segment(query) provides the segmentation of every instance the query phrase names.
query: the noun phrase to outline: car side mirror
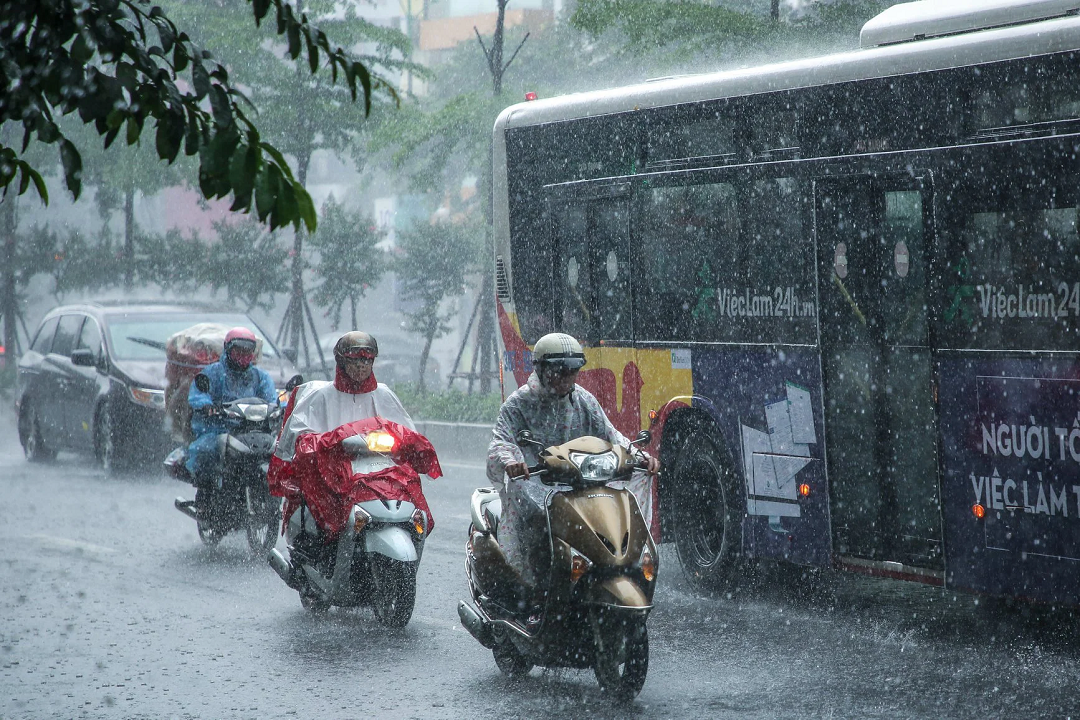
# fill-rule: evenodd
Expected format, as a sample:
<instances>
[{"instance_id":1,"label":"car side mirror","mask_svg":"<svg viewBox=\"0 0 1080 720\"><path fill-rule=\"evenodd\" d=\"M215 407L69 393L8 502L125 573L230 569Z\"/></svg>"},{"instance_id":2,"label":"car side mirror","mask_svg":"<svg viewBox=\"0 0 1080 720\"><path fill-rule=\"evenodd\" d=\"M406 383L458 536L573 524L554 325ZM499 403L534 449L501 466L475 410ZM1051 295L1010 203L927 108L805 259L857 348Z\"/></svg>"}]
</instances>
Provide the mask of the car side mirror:
<instances>
[{"instance_id":1,"label":"car side mirror","mask_svg":"<svg viewBox=\"0 0 1080 720\"><path fill-rule=\"evenodd\" d=\"M285 388L286 391L291 393L296 387L304 383L303 375L296 374L286 383Z\"/></svg>"},{"instance_id":2,"label":"car side mirror","mask_svg":"<svg viewBox=\"0 0 1080 720\"><path fill-rule=\"evenodd\" d=\"M209 379L206 375L200 373L195 376L194 381L193 381L199 391L205 393L209 393L211 387Z\"/></svg>"},{"instance_id":3,"label":"car side mirror","mask_svg":"<svg viewBox=\"0 0 1080 720\"><path fill-rule=\"evenodd\" d=\"M284 347L280 349L281 355L285 358L291 363L296 364L298 357L298 353L296 348L290 347Z\"/></svg>"},{"instance_id":4,"label":"car side mirror","mask_svg":"<svg viewBox=\"0 0 1080 720\"><path fill-rule=\"evenodd\" d=\"M96 366L97 362L93 352L85 348L74 350L70 356L71 361L74 366L83 367L92 367Z\"/></svg>"}]
</instances>

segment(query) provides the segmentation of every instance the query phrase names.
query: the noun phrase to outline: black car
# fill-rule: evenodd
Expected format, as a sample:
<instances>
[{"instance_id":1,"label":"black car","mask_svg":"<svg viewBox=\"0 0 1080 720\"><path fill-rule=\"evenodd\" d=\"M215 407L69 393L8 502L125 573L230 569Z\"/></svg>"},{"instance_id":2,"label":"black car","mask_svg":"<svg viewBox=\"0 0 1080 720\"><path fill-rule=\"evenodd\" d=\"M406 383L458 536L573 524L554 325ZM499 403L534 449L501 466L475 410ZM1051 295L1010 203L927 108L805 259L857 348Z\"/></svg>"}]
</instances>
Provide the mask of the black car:
<instances>
[{"instance_id":1,"label":"black car","mask_svg":"<svg viewBox=\"0 0 1080 720\"><path fill-rule=\"evenodd\" d=\"M150 462L161 458L174 444L165 425L165 342L172 334L204 321L249 328L264 341L259 366L270 373L278 387L283 387L296 370L247 314L191 304L149 304L100 302L69 305L54 309L44 317L27 352L19 359L15 400L20 440L30 461L51 460L58 450L91 451L108 471L140 459Z\"/></svg>"}]
</instances>

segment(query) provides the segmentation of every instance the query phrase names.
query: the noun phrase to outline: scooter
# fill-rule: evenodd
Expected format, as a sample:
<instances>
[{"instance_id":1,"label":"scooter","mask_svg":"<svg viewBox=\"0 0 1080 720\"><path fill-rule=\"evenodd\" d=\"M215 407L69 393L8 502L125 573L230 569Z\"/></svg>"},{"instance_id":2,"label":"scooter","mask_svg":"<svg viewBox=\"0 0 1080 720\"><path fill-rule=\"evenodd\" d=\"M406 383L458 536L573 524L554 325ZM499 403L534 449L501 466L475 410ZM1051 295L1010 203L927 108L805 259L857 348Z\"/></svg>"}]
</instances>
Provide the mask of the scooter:
<instances>
[{"instance_id":1,"label":"scooter","mask_svg":"<svg viewBox=\"0 0 1080 720\"><path fill-rule=\"evenodd\" d=\"M248 397L209 407L205 412L223 417L229 426L229 432L218 435L219 483L197 486L194 501L178 497L174 501L175 508L196 521L199 537L206 545L215 546L230 532L244 528L251 552L263 555L275 545L281 520L281 504L279 499L270 495L267 483L267 472L275 438L281 423L282 408L257 397ZM187 448L181 447L174 450L164 461L167 472L175 478L194 485L195 480L186 468ZM193 381L201 391L208 392L210 387L208 378L200 373ZM298 376L289 381L289 390L302 380Z\"/></svg>"},{"instance_id":2,"label":"scooter","mask_svg":"<svg viewBox=\"0 0 1080 720\"><path fill-rule=\"evenodd\" d=\"M493 488L478 488L471 498L471 525L466 546L466 567L472 602L460 601L458 611L463 626L485 647L492 650L497 667L511 678L524 675L534 666L592 669L603 692L622 700L635 698L646 680L649 652L647 626L658 568L658 556L648 526L631 491L608 486L613 481L628 479L635 468L646 466L636 448L650 442L646 430L626 449L587 435L558 446L543 448L524 430L516 438L520 446L532 445L539 449L539 463L528 470L551 490L547 508L547 578L538 591L525 587L516 571L508 564L498 539L501 500Z\"/></svg>"},{"instance_id":3,"label":"scooter","mask_svg":"<svg viewBox=\"0 0 1080 720\"><path fill-rule=\"evenodd\" d=\"M328 492L317 478L307 492L317 496L303 498L288 520L285 530L289 559L273 548L268 555L269 563L288 586L298 591L303 608L321 614L333 605L344 607L371 606L379 622L390 627L405 627L412 615L416 593L416 576L424 545L433 523L420 490L419 472L426 472L436 478L440 472L429 464L414 469L415 453L400 453L408 444L424 445L434 459L434 451L424 437L376 417L341 427L360 430L325 449L332 454L337 447L348 458L347 483ZM339 527L329 528L315 519L314 506L328 504L316 494L333 494L329 504L344 502L346 515ZM410 493L393 490L408 487L414 502L403 498ZM352 497L376 497L352 503Z\"/></svg>"}]
</instances>

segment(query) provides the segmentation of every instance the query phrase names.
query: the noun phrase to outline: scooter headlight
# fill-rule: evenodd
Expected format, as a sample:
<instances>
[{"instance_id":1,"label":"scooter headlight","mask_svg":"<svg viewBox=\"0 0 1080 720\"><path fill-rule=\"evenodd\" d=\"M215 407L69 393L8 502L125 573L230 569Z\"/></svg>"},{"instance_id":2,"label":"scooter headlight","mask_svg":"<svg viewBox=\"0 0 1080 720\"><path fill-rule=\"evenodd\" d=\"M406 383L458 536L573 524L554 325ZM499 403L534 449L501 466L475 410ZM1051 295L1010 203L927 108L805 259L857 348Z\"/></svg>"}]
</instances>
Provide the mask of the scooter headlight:
<instances>
[{"instance_id":1,"label":"scooter headlight","mask_svg":"<svg viewBox=\"0 0 1080 720\"><path fill-rule=\"evenodd\" d=\"M573 453L569 455L570 460L577 466L583 479L593 481L605 481L613 477L618 467L618 458L613 451L599 454Z\"/></svg>"},{"instance_id":2,"label":"scooter headlight","mask_svg":"<svg viewBox=\"0 0 1080 720\"><path fill-rule=\"evenodd\" d=\"M592 567L593 563L581 553L570 547L571 560L570 558L570 579L572 583L575 583Z\"/></svg>"},{"instance_id":3,"label":"scooter headlight","mask_svg":"<svg viewBox=\"0 0 1080 720\"><path fill-rule=\"evenodd\" d=\"M240 404L236 406L239 411L246 420L253 422L260 422L266 420L269 412L269 406L265 404L259 404L254 403L250 404Z\"/></svg>"},{"instance_id":4,"label":"scooter headlight","mask_svg":"<svg viewBox=\"0 0 1080 720\"><path fill-rule=\"evenodd\" d=\"M369 451L375 453L387 453L392 451L396 443L396 438L389 433L381 431L375 431L367 434L366 439L367 446Z\"/></svg>"},{"instance_id":5,"label":"scooter headlight","mask_svg":"<svg viewBox=\"0 0 1080 720\"><path fill-rule=\"evenodd\" d=\"M655 559L648 545L645 545L643 549L639 560L639 564L644 578L647 582L655 581L657 568Z\"/></svg>"}]
</instances>

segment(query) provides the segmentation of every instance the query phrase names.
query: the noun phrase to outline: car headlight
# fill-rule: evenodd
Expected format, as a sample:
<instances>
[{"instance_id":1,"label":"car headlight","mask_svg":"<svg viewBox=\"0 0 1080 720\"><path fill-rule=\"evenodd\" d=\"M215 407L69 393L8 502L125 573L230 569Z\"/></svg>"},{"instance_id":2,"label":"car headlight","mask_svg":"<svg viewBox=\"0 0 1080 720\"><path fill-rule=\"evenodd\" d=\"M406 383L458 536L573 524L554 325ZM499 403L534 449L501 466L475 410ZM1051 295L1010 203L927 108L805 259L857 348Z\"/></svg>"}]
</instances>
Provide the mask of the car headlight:
<instances>
[{"instance_id":1,"label":"car headlight","mask_svg":"<svg viewBox=\"0 0 1080 720\"><path fill-rule=\"evenodd\" d=\"M136 404L157 409L164 409L165 405L165 395L163 390L133 387L127 387L129 396Z\"/></svg>"},{"instance_id":2,"label":"car headlight","mask_svg":"<svg viewBox=\"0 0 1080 720\"><path fill-rule=\"evenodd\" d=\"M571 453L569 458L578 468L583 479L595 481L606 480L612 478L618 468L618 458L612 450L603 454Z\"/></svg>"}]
</instances>

